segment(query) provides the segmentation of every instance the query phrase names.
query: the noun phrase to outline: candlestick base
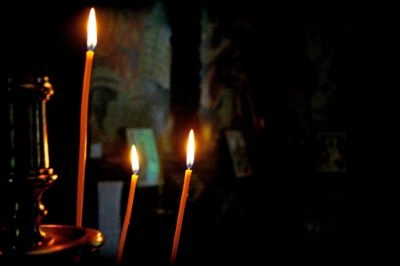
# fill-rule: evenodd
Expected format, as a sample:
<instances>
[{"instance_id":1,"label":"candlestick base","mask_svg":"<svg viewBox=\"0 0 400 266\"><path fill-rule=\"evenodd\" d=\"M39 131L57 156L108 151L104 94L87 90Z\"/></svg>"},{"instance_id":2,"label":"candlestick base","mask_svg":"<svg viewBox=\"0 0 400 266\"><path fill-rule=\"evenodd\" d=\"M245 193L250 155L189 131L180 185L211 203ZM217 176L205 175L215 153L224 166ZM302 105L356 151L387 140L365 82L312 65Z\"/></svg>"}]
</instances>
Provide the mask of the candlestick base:
<instances>
[{"instance_id":1,"label":"candlestick base","mask_svg":"<svg viewBox=\"0 0 400 266\"><path fill-rule=\"evenodd\" d=\"M102 246L104 242L104 236L100 231L89 228L82 228L66 225L50 225L41 225L40 228L48 240L44 245L32 245L31 247L27 247L23 252L16 255L10 255L5 251L9 249L8 247L0 246L0 257L31 256L51 255L66 254L80 254L78 253L93 251ZM4 230L0 229L0 240L4 234Z\"/></svg>"}]
</instances>

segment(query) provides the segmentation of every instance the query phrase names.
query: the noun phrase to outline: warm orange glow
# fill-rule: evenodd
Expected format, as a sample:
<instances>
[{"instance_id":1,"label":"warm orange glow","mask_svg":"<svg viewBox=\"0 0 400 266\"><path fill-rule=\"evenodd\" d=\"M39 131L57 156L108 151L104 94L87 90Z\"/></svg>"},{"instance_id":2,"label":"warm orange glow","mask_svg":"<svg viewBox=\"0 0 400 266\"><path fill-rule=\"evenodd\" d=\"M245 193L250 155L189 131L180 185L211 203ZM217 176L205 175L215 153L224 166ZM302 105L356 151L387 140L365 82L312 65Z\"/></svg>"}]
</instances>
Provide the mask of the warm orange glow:
<instances>
[{"instance_id":1,"label":"warm orange glow","mask_svg":"<svg viewBox=\"0 0 400 266\"><path fill-rule=\"evenodd\" d=\"M131 150L131 160L133 173L131 176L131 181L128 198L128 201L125 214L124 220L121 231L117 253L117 258L116 256L117 261L116 265L120 265L122 258L125 242L131 218L131 214L133 207L134 198L137 181L138 177L137 173L139 170L139 162L137 153L135 145L132 145Z\"/></svg>"},{"instance_id":2,"label":"warm orange glow","mask_svg":"<svg viewBox=\"0 0 400 266\"><path fill-rule=\"evenodd\" d=\"M98 233L96 236L96 241L99 243L103 243L104 242L104 238L102 234L103 233Z\"/></svg>"},{"instance_id":3,"label":"warm orange glow","mask_svg":"<svg viewBox=\"0 0 400 266\"><path fill-rule=\"evenodd\" d=\"M78 173L77 190L77 205L76 224L78 227L82 227L83 207L84 194L85 176L86 160L87 138L87 127L89 96L89 92L91 79L92 69L94 54L94 49L97 44L96 22L94 8L91 8L89 16L88 25L88 33L86 57L83 81L81 104L80 128L79 149Z\"/></svg>"},{"instance_id":4,"label":"warm orange glow","mask_svg":"<svg viewBox=\"0 0 400 266\"><path fill-rule=\"evenodd\" d=\"M183 219L186 204L186 200L188 196L189 190L189 186L192 173L191 167L193 166L195 149L194 133L192 129L190 129L187 145L187 168L185 172L183 187L181 197L177 220L173 243L171 258L170 264L173 265L175 264L180 235Z\"/></svg>"},{"instance_id":5,"label":"warm orange glow","mask_svg":"<svg viewBox=\"0 0 400 266\"><path fill-rule=\"evenodd\" d=\"M134 174L137 174L139 170L139 161L138 156L135 145L132 145L131 150L131 158L132 170Z\"/></svg>"},{"instance_id":6,"label":"warm orange glow","mask_svg":"<svg viewBox=\"0 0 400 266\"><path fill-rule=\"evenodd\" d=\"M90 50L94 50L97 44L97 28L95 12L94 8L91 8L90 10L87 28L87 48Z\"/></svg>"},{"instance_id":7,"label":"warm orange glow","mask_svg":"<svg viewBox=\"0 0 400 266\"><path fill-rule=\"evenodd\" d=\"M189 169L193 166L194 160L195 147L194 134L193 129L191 129L189 133L188 141L187 146L187 161L186 159L187 168Z\"/></svg>"}]
</instances>

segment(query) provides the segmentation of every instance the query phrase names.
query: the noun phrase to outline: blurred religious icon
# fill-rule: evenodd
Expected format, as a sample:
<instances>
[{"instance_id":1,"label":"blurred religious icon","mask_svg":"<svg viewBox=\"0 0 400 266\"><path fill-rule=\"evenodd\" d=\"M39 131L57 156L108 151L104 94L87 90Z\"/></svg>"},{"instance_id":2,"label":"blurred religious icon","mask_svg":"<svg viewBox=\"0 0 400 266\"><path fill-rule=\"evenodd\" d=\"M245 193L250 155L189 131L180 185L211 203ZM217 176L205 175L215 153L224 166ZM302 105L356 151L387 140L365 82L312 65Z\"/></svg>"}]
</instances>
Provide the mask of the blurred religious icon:
<instances>
[{"instance_id":1,"label":"blurred religious icon","mask_svg":"<svg viewBox=\"0 0 400 266\"><path fill-rule=\"evenodd\" d=\"M243 132L238 130L225 130L225 135L227 142L235 175L238 178L246 177L252 175L252 167L248 155L247 151L247 147Z\"/></svg>"},{"instance_id":2,"label":"blurred religious icon","mask_svg":"<svg viewBox=\"0 0 400 266\"><path fill-rule=\"evenodd\" d=\"M228 129L239 128L243 126L243 117L249 106L252 106L248 91L246 75L243 66L243 55L237 40L233 35L233 25L227 26L231 23L219 15L204 9L201 15L201 41L199 49L201 62L200 77L200 90L199 117L203 126L202 131L211 132L211 134L203 134L210 139L203 142L214 144L207 147L212 150L219 138L221 133ZM249 117L248 121L252 121L252 117Z\"/></svg>"},{"instance_id":3,"label":"blurred religious icon","mask_svg":"<svg viewBox=\"0 0 400 266\"><path fill-rule=\"evenodd\" d=\"M220 30L221 26L217 16L211 14L204 8L201 15L201 41L199 49L201 66L200 73L200 97L199 116L202 122L202 135L206 136L203 142L208 143L207 147L212 153L218 139L219 131L223 128L228 128L233 117L232 98L233 90L231 86L226 89L226 76L222 75L223 70L226 69L225 75L231 67L227 62L222 68L220 65L225 62L221 57L231 47L232 41L230 37ZM229 59L233 54L229 54Z\"/></svg>"},{"instance_id":4,"label":"blurred religious icon","mask_svg":"<svg viewBox=\"0 0 400 266\"><path fill-rule=\"evenodd\" d=\"M346 134L339 132L319 132L317 138L317 172L346 172L346 143Z\"/></svg>"},{"instance_id":5,"label":"blurred religious icon","mask_svg":"<svg viewBox=\"0 0 400 266\"><path fill-rule=\"evenodd\" d=\"M203 8L201 15L201 37L199 51L201 67L199 72L200 82L200 95L198 113L200 124L200 137L202 143L207 143L202 149L203 157L211 158L207 162L207 167L218 168L218 160L213 160L215 152L224 147L219 146L226 144L229 151L228 160L231 160L235 178L241 178L253 175L249 152L248 137L255 133L258 120L254 109L253 102L246 66L246 51L242 45L242 35L246 30L244 25L231 20L219 13Z\"/></svg>"},{"instance_id":6,"label":"blurred religious icon","mask_svg":"<svg viewBox=\"0 0 400 266\"><path fill-rule=\"evenodd\" d=\"M171 121L170 106L171 38L171 29L163 1L151 1L146 4L137 6L100 6L96 9L99 31L98 38L100 43L96 49L96 58L93 63L93 69L90 93L90 138L91 158L101 158L103 163L119 166L126 160L123 153L126 143L126 135L125 130L129 128L147 128L152 129L157 147L162 152L169 150L169 133ZM147 183L146 179L141 175L140 181Z\"/></svg>"},{"instance_id":7,"label":"blurred religious icon","mask_svg":"<svg viewBox=\"0 0 400 266\"><path fill-rule=\"evenodd\" d=\"M153 129L149 128L127 128L126 131L127 142L129 146L134 145L136 146L140 164L140 178L137 185L139 187L159 186L162 185L159 156L155 137Z\"/></svg>"}]
</instances>

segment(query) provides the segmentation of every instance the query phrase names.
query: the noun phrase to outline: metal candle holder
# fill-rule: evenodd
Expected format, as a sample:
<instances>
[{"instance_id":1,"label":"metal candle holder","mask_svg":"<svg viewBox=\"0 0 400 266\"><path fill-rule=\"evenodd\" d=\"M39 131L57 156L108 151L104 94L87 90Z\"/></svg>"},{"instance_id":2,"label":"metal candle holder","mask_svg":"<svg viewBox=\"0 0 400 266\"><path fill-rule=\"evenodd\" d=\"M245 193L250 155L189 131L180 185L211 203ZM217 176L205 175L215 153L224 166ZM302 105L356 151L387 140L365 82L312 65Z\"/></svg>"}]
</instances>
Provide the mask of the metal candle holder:
<instances>
[{"instance_id":1,"label":"metal candle holder","mask_svg":"<svg viewBox=\"0 0 400 266\"><path fill-rule=\"evenodd\" d=\"M43 225L42 220L48 213L41 201L43 193L47 190L58 177L50 166L49 159L46 113L46 103L54 93L53 87L46 75L42 77L24 77L8 78L7 83L0 88L0 148L0 257L51 254L67 250L87 248L92 249L102 246L104 240L101 232L88 228L80 228L64 225Z\"/></svg>"}]
</instances>

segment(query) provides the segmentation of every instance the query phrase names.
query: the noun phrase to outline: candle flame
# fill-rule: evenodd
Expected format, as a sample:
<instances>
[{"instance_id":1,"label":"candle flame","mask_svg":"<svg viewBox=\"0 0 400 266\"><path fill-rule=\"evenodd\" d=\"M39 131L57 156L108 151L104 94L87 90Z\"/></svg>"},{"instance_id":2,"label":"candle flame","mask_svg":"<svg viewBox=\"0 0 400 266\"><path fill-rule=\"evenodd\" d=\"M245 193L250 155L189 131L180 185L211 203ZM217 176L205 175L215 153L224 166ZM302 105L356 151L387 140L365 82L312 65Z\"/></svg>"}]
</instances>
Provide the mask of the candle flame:
<instances>
[{"instance_id":1,"label":"candle flame","mask_svg":"<svg viewBox=\"0 0 400 266\"><path fill-rule=\"evenodd\" d=\"M131 158L132 170L134 174L137 174L139 170L139 161L138 156L135 145L132 145L131 150Z\"/></svg>"},{"instance_id":2,"label":"candle flame","mask_svg":"<svg viewBox=\"0 0 400 266\"><path fill-rule=\"evenodd\" d=\"M97 44L97 32L96 19L95 12L94 8L91 8L90 10L87 29L87 48L90 50L94 50Z\"/></svg>"},{"instance_id":3,"label":"candle flame","mask_svg":"<svg viewBox=\"0 0 400 266\"><path fill-rule=\"evenodd\" d=\"M191 129L189 133L188 141L187 146L187 161L186 159L187 168L189 169L193 166L194 160L195 147L194 134L193 129Z\"/></svg>"}]
</instances>

